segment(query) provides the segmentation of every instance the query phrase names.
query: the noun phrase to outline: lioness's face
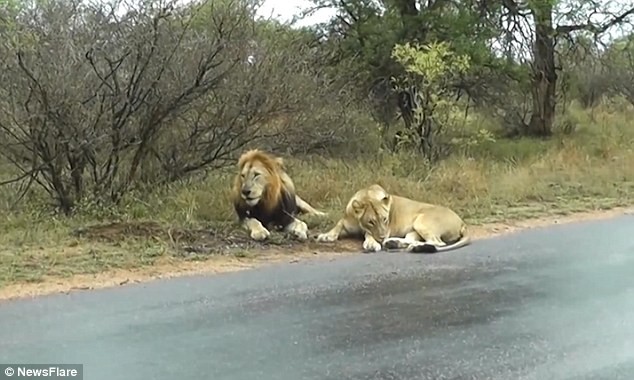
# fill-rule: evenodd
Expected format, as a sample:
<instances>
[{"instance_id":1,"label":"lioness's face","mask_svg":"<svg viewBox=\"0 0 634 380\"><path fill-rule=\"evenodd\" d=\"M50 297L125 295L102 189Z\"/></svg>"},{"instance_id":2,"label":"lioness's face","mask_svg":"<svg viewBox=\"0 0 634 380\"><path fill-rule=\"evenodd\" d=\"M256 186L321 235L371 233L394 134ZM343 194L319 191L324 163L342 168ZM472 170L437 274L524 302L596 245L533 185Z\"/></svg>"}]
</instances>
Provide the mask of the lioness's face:
<instances>
[{"instance_id":1,"label":"lioness's face","mask_svg":"<svg viewBox=\"0 0 634 380\"><path fill-rule=\"evenodd\" d=\"M370 233L375 240L381 242L390 235L389 221L389 217L391 205L391 197L387 194L383 193L375 194L370 193L362 200L352 204L357 215L357 219L360 226L364 231Z\"/></svg>"},{"instance_id":2,"label":"lioness's face","mask_svg":"<svg viewBox=\"0 0 634 380\"><path fill-rule=\"evenodd\" d=\"M240 173L241 182L240 195L247 205L252 207L258 204L266 189L270 174L261 164L255 162L251 164L249 162L243 167Z\"/></svg>"}]
</instances>

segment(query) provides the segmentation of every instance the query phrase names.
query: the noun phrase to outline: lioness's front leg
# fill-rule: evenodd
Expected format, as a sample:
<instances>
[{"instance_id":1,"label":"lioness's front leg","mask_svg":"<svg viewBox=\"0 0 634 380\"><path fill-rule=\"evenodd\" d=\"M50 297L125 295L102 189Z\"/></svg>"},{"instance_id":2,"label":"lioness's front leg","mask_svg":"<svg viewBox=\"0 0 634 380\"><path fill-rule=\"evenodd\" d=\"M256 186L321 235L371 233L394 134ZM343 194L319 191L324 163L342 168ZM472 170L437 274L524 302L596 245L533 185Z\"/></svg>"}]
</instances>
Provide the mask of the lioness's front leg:
<instances>
[{"instance_id":1,"label":"lioness's front leg","mask_svg":"<svg viewBox=\"0 0 634 380\"><path fill-rule=\"evenodd\" d=\"M306 223L296 218L292 222L285 227L285 232L291 233L300 240L307 240L308 227L307 227Z\"/></svg>"},{"instance_id":2,"label":"lioness's front leg","mask_svg":"<svg viewBox=\"0 0 634 380\"><path fill-rule=\"evenodd\" d=\"M363 250L367 252L376 252L381 251L382 247L381 243L380 243L373 238L371 234L367 233L366 232L365 237L363 244Z\"/></svg>"},{"instance_id":3,"label":"lioness's front leg","mask_svg":"<svg viewBox=\"0 0 634 380\"><path fill-rule=\"evenodd\" d=\"M250 233L251 238L257 241L263 240L269 237L270 233L262 224L259 220L252 218L245 218L244 225Z\"/></svg>"},{"instance_id":4,"label":"lioness's front leg","mask_svg":"<svg viewBox=\"0 0 634 380\"><path fill-rule=\"evenodd\" d=\"M356 222L345 217L340 219L332 229L325 233L319 234L316 239L319 242L333 242L339 239L354 235L360 233L360 228Z\"/></svg>"}]
</instances>

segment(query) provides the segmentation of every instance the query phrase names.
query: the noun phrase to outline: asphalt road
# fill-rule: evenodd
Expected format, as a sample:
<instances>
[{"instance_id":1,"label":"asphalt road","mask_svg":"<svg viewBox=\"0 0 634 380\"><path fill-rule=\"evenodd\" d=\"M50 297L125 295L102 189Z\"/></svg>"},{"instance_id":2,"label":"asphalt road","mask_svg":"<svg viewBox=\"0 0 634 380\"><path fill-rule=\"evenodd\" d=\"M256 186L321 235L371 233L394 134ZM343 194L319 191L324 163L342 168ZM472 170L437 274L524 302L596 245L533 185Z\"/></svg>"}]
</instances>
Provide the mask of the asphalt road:
<instances>
[{"instance_id":1,"label":"asphalt road","mask_svg":"<svg viewBox=\"0 0 634 380\"><path fill-rule=\"evenodd\" d=\"M634 216L624 216L612 220L558 226L481 241L458 251L433 255L397 253L375 253L337 259L271 266L254 270L206 277L181 278L109 289L0 303L0 363L84 363L84 379L132 380L169 379L241 380L452 379L548 380L553 379L634 379Z\"/></svg>"}]
</instances>

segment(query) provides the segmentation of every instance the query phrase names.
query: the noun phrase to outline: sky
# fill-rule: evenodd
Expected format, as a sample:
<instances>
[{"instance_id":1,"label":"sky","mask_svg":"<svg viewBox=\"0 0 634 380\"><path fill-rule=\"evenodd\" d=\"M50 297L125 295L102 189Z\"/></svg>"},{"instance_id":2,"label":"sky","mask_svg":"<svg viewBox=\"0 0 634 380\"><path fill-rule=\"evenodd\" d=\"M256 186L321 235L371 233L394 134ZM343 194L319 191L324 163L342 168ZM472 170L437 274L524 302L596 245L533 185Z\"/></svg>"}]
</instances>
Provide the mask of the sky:
<instances>
[{"instance_id":1,"label":"sky","mask_svg":"<svg viewBox=\"0 0 634 380\"><path fill-rule=\"evenodd\" d=\"M310 0L265 0L257 12L258 16L265 18L275 18L282 22L288 22L302 11L312 8L313 4ZM322 9L309 17L299 21L294 25L297 27L306 26L327 21L335 15L335 9ZM634 0L600 0L605 7L602 11L606 12L609 8L613 8L616 14L620 13L625 5L631 5ZM624 33L618 28L613 28L602 36L601 41L606 42ZM515 47L517 50L518 46L522 50L515 53L523 57L530 57L530 52L529 45L522 43ZM600 23L609 17L605 14L597 14L594 21ZM523 31L525 36L531 36L530 26L524 25L523 29L530 28ZM568 2L564 1L562 3L564 9ZM572 4L577 2L572 0ZM631 28L625 27L626 30ZM567 24L567 22L562 23Z\"/></svg>"},{"instance_id":2,"label":"sky","mask_svg":"<svg viewBox=\"0 0 634 380\"><path fill-rule=\"evenodd\" d=\"M313 4L308 0L265 0L265 1L258 11L258 15L266 18L270 17L275 18L283 22L291 21L292 17L302 11L310 8ZM333 9L325 9L317 12L312 16L297 22L296 26L304 26L327 21L336 13Z\"/></svg>"}]
</instances>

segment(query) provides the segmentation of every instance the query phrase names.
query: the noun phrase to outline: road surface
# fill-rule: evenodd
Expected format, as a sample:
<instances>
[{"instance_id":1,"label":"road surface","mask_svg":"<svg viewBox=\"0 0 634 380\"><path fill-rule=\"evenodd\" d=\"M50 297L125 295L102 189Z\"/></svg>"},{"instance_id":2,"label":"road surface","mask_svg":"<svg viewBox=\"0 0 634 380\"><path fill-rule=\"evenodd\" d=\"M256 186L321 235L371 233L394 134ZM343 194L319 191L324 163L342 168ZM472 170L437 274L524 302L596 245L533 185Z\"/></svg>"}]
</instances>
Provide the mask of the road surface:
<instances>
[{"instance_id":1,"label":"road surface","mask_svg":"<svg viewBox=\"0 0 634 380\"><path fill-rule=\"evenodd\" d=\"M337 259L270 266L253 270L205 277L180 278L116 288L0 303L0 363L84 363L84 380L126 380L175 379L236 380L453 379L547 380L551 379L628 380L634 376L634 216L623 216L612 220L564 225L475 242L472 246L457 251L433 255L397 253L375 253Z\"/></svg>"}]
</instances>

